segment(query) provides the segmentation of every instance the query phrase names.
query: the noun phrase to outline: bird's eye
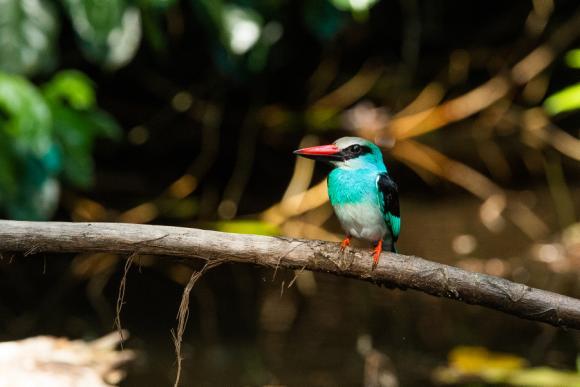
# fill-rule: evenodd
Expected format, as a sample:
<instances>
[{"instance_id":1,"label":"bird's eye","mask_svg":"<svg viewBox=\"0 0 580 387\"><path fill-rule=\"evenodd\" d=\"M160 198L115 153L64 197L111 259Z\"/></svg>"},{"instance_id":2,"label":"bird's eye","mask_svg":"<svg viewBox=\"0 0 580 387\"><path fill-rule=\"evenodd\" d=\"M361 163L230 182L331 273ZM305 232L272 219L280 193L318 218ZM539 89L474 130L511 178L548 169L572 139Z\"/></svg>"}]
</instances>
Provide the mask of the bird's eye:
<instances>
[{"instance_id":1,"label":"bird's eye","mask_svg":"<svg viewBox=\"0 0 580 387\"><path fill-rule=\"evenodd\" d=\"M357 144L356 144L352 146L352 149L351 147L353 153L357 154L361 152L361 146Z\"/></svg>"}]
</instances>

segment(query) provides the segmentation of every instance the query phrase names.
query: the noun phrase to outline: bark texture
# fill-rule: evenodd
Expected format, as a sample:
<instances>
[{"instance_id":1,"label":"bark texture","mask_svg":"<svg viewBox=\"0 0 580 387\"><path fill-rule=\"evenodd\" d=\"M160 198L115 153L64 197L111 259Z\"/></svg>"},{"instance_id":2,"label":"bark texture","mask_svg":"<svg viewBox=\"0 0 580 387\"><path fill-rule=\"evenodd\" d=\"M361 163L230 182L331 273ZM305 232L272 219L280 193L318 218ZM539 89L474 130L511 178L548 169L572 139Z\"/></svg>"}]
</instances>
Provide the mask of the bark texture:
<instances>
[{"instance_id":1,"label":"bark texture","mask_svg":"<svg viewBox=\"0 0 580 387\"><path fill-rule=\"evenodd\" d=\"M27 255L39 252L87 252L94 251L133 254L151 254L217 261L248 263L275 268L319 271L363 280L391 288L414 289L433 295L491 308L523 318L543 322L556 326L580 329L580 300L489 275L471 272L418 257L384 252L376 269L371 271L372 263L368 251L348 248L345 253L340 253L338 244L316 240L303 240L275 237L235 234L189 228L164 226L110 223L30 222L0 220L0 252L23 252Z\"/></svg>"}]
</instances>

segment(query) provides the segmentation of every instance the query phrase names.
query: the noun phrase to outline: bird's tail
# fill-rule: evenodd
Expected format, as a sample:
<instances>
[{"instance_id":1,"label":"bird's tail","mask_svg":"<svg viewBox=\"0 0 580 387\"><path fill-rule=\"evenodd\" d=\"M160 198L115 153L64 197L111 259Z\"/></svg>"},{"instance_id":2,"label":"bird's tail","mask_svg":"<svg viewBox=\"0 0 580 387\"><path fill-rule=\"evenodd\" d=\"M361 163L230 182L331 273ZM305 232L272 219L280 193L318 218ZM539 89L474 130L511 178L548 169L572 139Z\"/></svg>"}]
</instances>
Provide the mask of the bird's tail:
<instances>
[{"instance_id":1,"label":"bird's tail","mask_svg":"<svg viewBox=\"0 0 580 387\"><path fill-rule=\"evenodd\" d=\"M396 253L398 253L398 250L397 250L395 242L394 241L391 245L391 252Z\"/></svg>"}]
</instances>

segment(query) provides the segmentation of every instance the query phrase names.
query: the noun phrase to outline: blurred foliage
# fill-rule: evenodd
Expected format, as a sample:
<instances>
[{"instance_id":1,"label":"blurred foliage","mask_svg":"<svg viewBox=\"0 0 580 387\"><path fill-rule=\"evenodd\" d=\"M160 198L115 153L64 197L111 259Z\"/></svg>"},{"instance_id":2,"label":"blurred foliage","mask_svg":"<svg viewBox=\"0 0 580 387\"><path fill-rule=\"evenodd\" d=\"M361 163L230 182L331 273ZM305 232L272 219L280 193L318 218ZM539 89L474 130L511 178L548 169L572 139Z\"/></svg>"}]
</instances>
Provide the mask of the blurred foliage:
<instances>
[{"instance_id":1,"label":"blurred foliage","mask_svg":"<svg viewBox=\"0 0 580 387\"><path fill-rule=\"evenodd\" d=\"M544 103L544 107L549 114L554 115L575 110L580 109L580 83L565 87L565 88L549 96ZM565 61L568 66L575 69L580 69L580 49L575 49L568 52L565 57Z\"/></svg>"},{"instance_id":2,"label":"blurred foliage","mask_svg":"<svg viewBox=\"0 0 580 387\"><path fill-rule=\"evenodd\" d=\"M528 367L525 360L515 355L491 352L481 347L456 347L449 354L448 367L437 369L434 374L434 378L438 383L454 385L468 383L472 385L491 385L532 386L555 387L559 386L580 387L580 369L573 371L560 370L548 367Z\"/></svg>"},{"instance_id":3,"label":"blurred foliage","mask_svg":"<svg viewBox=\"0 0 580 387\"><path fill-rule=\"evenodd\" d=\"M506 371L522 369L526 365L526 361L520 357L508 354L490 352L486 349L481 347L457 347L452 350L449 355L449 360L450 366L465 373L473 373L477 374L495 370L502 371Z\"/></svg>"},{"instance_id":4,"label":"blurred foliage","mask_svg":"<svg viewBox=\"0 0 580 387\"><path fill-rule=\"evenodd\" d=\"M139 10L124 0L65 0L66 9L78 38L80 47L87 58L110 68L117 68L127 64L133 57L138 49L141 38L141 20Z\"/></svg>"},{"instance_id":5,"label":"blurred foliage","mask_svg":"<svg viewBox=\"0 0 580 387\"><path fill-rule=\"evenodd\" d=\"M44 0L29 2L18 0L9 0L0 2L0 70L22 74L31 75L53 69L56 62L56 46L59 28L59 23L57 19L54 4Z\"/></svg>"},{"instance_id":6,"label":"blurred foliage","mask_svg":"<svg viewBox=\"0 0 580 387\"><path fill-rule=\"evenodd\" d=\"M162 51L166 44L166 34L161 17L180 3L175 0L41 0L29 2L7 0L0 3L0 128L0 211L15 219L48 219L54 212L58 203L60 180L85 189L91 185L93 165L91 151L96 137L117 138L120 132L114 120L97 107L94 83L79 70L57 71L47 82L39 85L25 78L45 77L57 70L62 59L59 55L59 33L68 27L61 25L70 22L79 51L86 60L110 71L126 66L136 55L144 35L153 49ZM258 3L251 8L245 1L195 0L188 3L198 16L209 36L218 38L212 43L215 62L225 71L231 73L258 72L264 68L271 48L281 37L284 31L281 23L274 18L267 20L262 14L276 15L280 4ZM340 24L340 10L361 13L373 5L375 1L318 0L309 4L306 16L309 25L323 38L333 35Z\"/></svg>"},{"instance_id":7,"label":"blurred foliage","mask_svg":"<svg viewBox=\"0 0 580 387\"><path fill-rule=\"evenodd\" d=\"M224 232L246 234L271 235L280 235L280 230L276 226L269 223L257 220L237 220L235 221L226 221L218 222L213 226L216 230Z\"/></svg>"},{"instance_id":8,"label":"blurred foliage","mask_svg":"<svg viewBox=\"0 0 580 387\"><path fill-rule=\"evenodd\" d=\"M573 49L568 52L565 57L565 61L568 66L572 68L579 69L580 69L580 49Z\"/></svg>"},{"instance_id":9,"label":"blurred foliage","mask_svg":"<svg viewBox=\"0 0 580 387\"><path fill-rule=\"evenodd\" d=\"M565 88L561 90L547 98L544 105L546 109L550 114L554 115L566 112L575 110L580 109L580 83Z\"/></svg>"},{"instance_id":10,"label":"blurred foliage","mask_svg":"<svg viewBox=\"0 0 580 387\"><path fill-rule=\"evenodd\" d=\"M0 207L13 219L46 219L52 215L58 203L60 178L77 187L87 187L91 184L93 170L91 151L94 140L97 136L118 137L119 129L114 120L96 107L94 87L89 79L81 73L74 71L61 71L39 88L21 76L0 71Z\"/></svg>"}]
</instances>

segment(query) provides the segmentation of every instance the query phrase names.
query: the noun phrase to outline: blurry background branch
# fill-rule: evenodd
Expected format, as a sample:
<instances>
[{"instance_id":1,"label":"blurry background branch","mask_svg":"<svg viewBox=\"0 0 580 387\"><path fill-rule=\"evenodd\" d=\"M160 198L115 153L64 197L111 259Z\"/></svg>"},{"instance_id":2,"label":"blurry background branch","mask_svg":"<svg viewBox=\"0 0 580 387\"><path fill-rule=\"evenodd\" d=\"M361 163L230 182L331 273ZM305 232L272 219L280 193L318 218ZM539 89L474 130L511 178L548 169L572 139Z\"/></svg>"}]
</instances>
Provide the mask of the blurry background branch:
<instances>
[{"instance_id":1,"label":"blurry background branch","mask_svg":"<svg viewBox=\"0 0 580 387\"><path fill-rule=\"evenodd\" d=\"M412 288L429 294L487 307L528 319L571 328L580 329L580 300L491 276L467 271L420 258L390 253L384 253L377 269L371 272L371 261L365 251L351 248L344 254L340 254L337 244L315 240L302 240L251 235L234 234L179 227L127 224L104 223L32 222L2 220L0 224L0 250L5 252L20 251L28 255L40 252L102 252L152 254L202 259L210 262L227 261L256 264L268 267L318 271L369 281L384 286L403 289Z\"/></svg>"}]
</instances>

